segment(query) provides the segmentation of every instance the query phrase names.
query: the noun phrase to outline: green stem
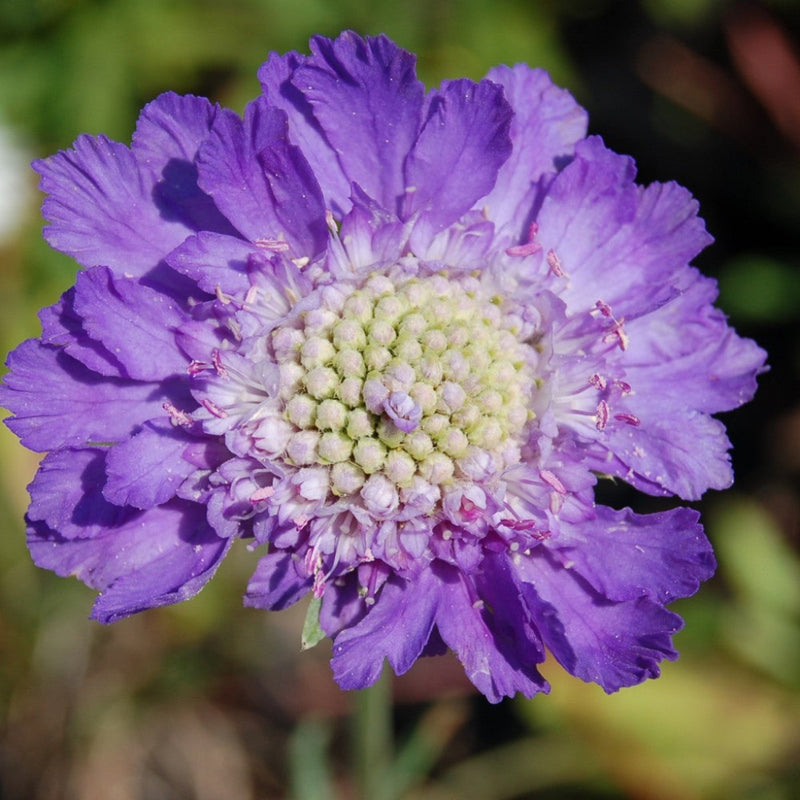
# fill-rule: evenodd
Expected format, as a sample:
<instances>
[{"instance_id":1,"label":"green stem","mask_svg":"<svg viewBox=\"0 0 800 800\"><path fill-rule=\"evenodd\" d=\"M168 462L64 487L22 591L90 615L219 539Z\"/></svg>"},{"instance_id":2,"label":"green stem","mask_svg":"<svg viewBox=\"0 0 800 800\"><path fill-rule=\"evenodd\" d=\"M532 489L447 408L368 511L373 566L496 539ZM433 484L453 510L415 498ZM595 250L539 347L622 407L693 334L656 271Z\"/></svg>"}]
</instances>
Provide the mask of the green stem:
<instances>
[{"instance_id":1,"label":"green stem","mask_svg":"<svg viewBox=\"0 0 800 800\"><path fill-rule=\"evenodd\" d=\"M391 788L387 783L393 757L393 734L391 672L385 668L382 675L374 685L356 693L355 702L353 739L355 759L355 769L358 782L359 796L365 800L385 800L392 796Z\"/></svg>"}]
</instances>

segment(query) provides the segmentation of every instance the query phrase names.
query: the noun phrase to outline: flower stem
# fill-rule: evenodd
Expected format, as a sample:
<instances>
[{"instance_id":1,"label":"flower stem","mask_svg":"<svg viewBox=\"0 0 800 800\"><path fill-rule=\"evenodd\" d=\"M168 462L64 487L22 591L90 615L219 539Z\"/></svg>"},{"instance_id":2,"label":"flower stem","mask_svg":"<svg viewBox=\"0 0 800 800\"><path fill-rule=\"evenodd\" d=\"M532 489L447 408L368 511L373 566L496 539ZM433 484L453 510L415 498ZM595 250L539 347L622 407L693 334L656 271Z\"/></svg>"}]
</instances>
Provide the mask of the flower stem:
<instances>
[{"instance_id":1,"label":"flower stem","mask_svg":"<svg viewBox=\"0 0 800 800\"><path fill-rule=\"evenodd\" d=\"M391 787L387 785L393 754L393 730L392 707L391 672L385 668L382 675L374 685L356 693L354 713L353 748L355 759L355 771L358 782L359 796L365 800L387 800L393 795Z\"/></svg>"}]
</instances>

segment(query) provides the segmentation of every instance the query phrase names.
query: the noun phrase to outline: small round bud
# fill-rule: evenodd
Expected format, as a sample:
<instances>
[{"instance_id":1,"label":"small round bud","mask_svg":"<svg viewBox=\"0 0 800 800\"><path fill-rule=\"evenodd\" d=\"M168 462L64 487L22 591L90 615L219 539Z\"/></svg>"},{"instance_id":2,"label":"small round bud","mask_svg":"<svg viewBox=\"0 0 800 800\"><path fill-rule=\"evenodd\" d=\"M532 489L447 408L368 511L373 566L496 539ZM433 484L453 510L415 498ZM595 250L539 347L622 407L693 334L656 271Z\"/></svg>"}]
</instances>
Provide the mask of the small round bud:
<instances>
[{"instance_id":1,"label":"small round bud","mask_svg":"<svg viewBox=\"0 0 800 800\"><path fill-rule=\"evenodd\" d=\"M347 407L354 408L359 406L362 402L363 381L355 377L344 378L337 390L337 396Z\"/></svg>"},{"instance_id":2,"label":"small round bud","mask_svg":"<svg viewBox=\"0 0 800 800\"><path fill-rule=\"evenodd\" d=\"M314 423L317 404L313 398L305 394L298 394L291 398L286 405L286 413L288 420L299 428L310 428Z\"/></svg>"},{"instance_id":3,"label":"small round bud","mask_svg":"<svg viewBox=\"0 0 800 800\"><path fill-rule=\"evenodd\" d=\"M339 430L343 428L347 421L347 408L342 402L332 399L326 399L321 402L317 408L316 421L316 427L321 430Z\"/></svg>"},{"instance_id":4,"label":"small round bud","mask_svg":"<svg viewBox=\"0 0 800 800\"><path fill-rule=\"evenodd\" d=\"M301 362L305 368L309 370L326 364L332 359L335 354L335 350L332 344L326 339L315 336L305 341L300 350L300 356Z\"/></svg>"},{"instance_id":5,"label":"small round bud","mask_svg":"<svg viewBox=\"0 0 800 800\"><path fill-rule=\"evenodd\" d=\"M439 485L447 483L452 479L454 472L454 465L452 460L442 453L434 452L419 464L419 472L423 478L433 484Z\"/></svg>"},{"instance_id":6,"label":"small round bud","mask_svg":"<svg viewBox=\"0 0 800 800\"><path fill-rule=\"evenodd\" d=\"M413 458L401 450L393 450L388 455L384 467L384 472L391 481L400 486L405 485L409 482L414 475L416 470L416 464Z\"/></svg>"},{"instance_id":7,"label":"small round bud","mask_svg":"<svg viewBox=\"0 0 800 800\"><path fill-rule=\"evenodd\" d=\"M332 396L339 381L338 377L335 371L329 367L317 367L307 373L305 381L307 390L309 394L317 399L321 399Z\"/></svg>"},{"instance_id":8,"label":"small round bud","mask_svg":"<svg viewBox=\"0 0 800 800\"><path fill-rule=\"evenodd\" d=\"M295 464L299 466L306 466L317 462L317 446L320 436L319 432L312 430L304 430L292 435L286 449L287 454L290 460Z\"/></svg>"},{"instance_id":9,"label":"small round bud","mask_svg":"<svg viewBox=\"0 0 800 800\"><path fill-rule=\"evenodd\" d=\"M349 459L353 449L353 441L349 438L341 433L337 432L326 432L320 438L318 445L318 451L319 457L323 462L334 463L345 461Z\"/></svg>"},{"instance_id":10,"label":"small round bud","mask_svg":"<svg viewBox=\"0 0 800 800\"><path fill-rule=\"evenodd\" d=\"M373 417L364 409L354 409L349 415L346 432L349 437L354 440L358 440L372 435L374 431Z\"/></svg>"},{"instance_id":11,"label":"small round bud","mask_svg":"<svg viewBox=\"0 0 800 800\"><path fill-rule=\"evenodd\" d=\"M338 496L343 496L352 494L358 491L365 483L366 477L363 471L357 466L348 462L341 462L333 465L331 472L331 490Z\"/></svg>"},{"instance_id":12,"label":"small round bud","mask_svg":"<svg viewBox=\"0 0 800 800\"><path fill-rule=\"evenodd\" d=\"M368 475L376 472L383 466L386 455L386 450L383 444L376 439L366 438L362 438L356 444L353 450L353 457L355 461L363 470Z\"/></svg>"}]
</instances>

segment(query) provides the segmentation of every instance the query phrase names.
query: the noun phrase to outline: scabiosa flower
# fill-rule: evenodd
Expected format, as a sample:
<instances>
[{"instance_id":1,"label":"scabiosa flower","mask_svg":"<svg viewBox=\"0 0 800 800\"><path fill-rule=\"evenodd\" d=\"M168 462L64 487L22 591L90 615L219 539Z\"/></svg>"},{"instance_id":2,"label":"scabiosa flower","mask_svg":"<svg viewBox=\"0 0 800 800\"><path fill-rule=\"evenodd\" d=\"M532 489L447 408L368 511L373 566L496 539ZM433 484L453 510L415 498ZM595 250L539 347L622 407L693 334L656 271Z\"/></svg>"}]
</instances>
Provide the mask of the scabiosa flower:
<instances>
[{"instance_id":1,"label":"scabiosa flower","mask_svg":"<svg viewBox=\"0 0 800 800\"><path fill-rule=\"evenodd\" d=\"M497 67L480 83L457 79L427 93L414 75L415 58L388 40L344 33L337 39L313 38L310 55L273 55L258 72L264 91L240 117L201 98L163 94L142 111L130 148L102 137L80 136L72 149L35 164L45 192L46 239L86 267L58 303L41 313L42 336L14 350L0 399L15 415L7 422L29 448L47 453L29 490L28 539L35 563L99 589L92 616L103 622L190 597L209 580L236 538L264 549L244 598L249 606L280 610L310 593L321 630L333 639L332 671L342 688L363 688L377 679L385 659L401 674L420 656L454 649L472 682L491 700L549 689L537 668L548 649L569 672L610 692L657 675L681 621L664 604L692 594L715 566L695 511L680 508L647 516L594 504L597 475L614 476L647 493L692 499L732 481L724 427L710 416L750 399L765 356L752 342L738 338L713 305L717 289L688 263L710 240L689 193L674 183L637 186L633 162L586 135L586 113L540 69Z\"/></svg>"}]
</instances>

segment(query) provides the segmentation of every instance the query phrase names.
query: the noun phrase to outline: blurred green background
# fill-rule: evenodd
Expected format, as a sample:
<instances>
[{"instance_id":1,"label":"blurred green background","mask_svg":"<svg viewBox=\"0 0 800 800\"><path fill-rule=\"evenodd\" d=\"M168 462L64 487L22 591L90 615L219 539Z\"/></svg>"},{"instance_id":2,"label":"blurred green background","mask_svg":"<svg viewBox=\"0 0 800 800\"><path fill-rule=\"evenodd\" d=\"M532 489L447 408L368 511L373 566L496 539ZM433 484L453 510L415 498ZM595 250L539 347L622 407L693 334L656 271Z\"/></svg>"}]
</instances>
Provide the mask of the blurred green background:
<instances>
[{"instance_id":1,"label":"blurred green background","mask_svg":"<svg viewBox=\"0 0 800 800\"><path fill-rule=\"evenodd\" d=\"M384 32L419 55L419 74L428 85L463 75L479 79L493 64L522 62L545 67L589 109L591 129L616 150L636 157L642 182L676 179L695 194L716 242L697 263L721 282L720 304L740 331L769 349L771 366L754 404L725 417L735 449L736 487L698 503L719 556L720 573L694 598L676 605L688 626L676 639L682 658L665 666L662 679L609 697L546 664L552 696L491 706L473 692L454 658L425 659L394 684L396 733L414 736L416 760L432 769L403 795L419 799L598 798L791 800L800 797L800 282L800 9L792 0L755 3L718 0L543 0L420 0L360 2L356 0L0 0L0 350L39 331L35 313L71 285L76 266L43 244L35 179L26 162L68 146L83 131L128 141L140 106L165 89L202 94L238 110L259 91L255 71L270 50L306 49L311 33L333 35L347 26L366 34ZM4 428L0 433L0 797L6 800L182 800L354 797L347 733L353 696L338 691L329 674L327 645L299 654L303 608L272 615L241 607L240 598L255 557L242 547L200 596L179 607L151 611L106 629L88 620L92 592L32 567L25 547L22 518L36 461ZM647 511L651 503L617 487L605 499Z\"/></svg>"}]
</instances>

